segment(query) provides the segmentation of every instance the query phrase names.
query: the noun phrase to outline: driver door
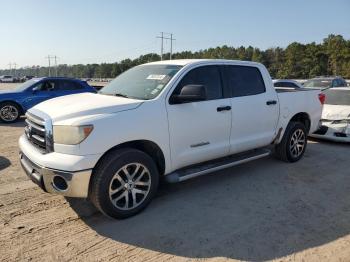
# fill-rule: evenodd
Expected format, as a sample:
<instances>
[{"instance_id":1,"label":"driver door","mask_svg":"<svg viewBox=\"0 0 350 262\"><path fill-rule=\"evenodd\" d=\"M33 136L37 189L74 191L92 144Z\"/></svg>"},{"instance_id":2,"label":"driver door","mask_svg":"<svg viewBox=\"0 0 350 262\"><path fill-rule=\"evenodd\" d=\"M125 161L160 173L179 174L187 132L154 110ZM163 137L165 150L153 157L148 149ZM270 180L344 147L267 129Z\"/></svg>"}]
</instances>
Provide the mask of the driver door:
<instances>
[{"instance_id":1,"label":"driver door","mask_svg":"<svg viewBox=\"0 0 350 262\"><path fill-rule=\"evenodd\" d=\"M55 97L56 89L56 85L57 85L56 81L52 80L43 80L35 85L32 90L32 95L28 97L24 103L25 107L28 109L42 102Z\"/></svg>"},{"instance_id":2,"label":"driver door","mask_svg":"<svg viewBox=\"0 0 350 262\"><path fill-rule=\"evenodd\" d=\"M167 108L170 138L170 145L172 164L172 168L175 169L228 155L230 146L229 140L231 124L231 98L225 98L221 79L221 75L219 66L213 65L208 66L203 66L193 69L186 74L179 83L171 95L178 95L183 86L190 85L201 85L205 86L207 100L176 104L172 104L167 100Z\"/></svg>"}]
</instances>

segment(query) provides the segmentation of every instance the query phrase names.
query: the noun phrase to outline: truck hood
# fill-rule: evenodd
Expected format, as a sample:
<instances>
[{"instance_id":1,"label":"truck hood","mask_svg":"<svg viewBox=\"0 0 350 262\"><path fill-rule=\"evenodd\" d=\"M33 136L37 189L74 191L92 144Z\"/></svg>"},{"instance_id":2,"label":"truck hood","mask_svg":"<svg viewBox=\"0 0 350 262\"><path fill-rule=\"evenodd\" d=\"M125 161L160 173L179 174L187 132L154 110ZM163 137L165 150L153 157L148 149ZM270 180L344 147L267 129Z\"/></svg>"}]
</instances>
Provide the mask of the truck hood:
<instances>
[{"instance_id":1,"label":"truck hood","mask_svg":"<svg viewBox=\"0 0 350 262\"><path fill-rule=\"evenodd\" d=\"M323 108L322 117L322 119L331 120L339 120L350 119L350 106L338 105L329 105L325 104Z\"/></svg>"},{"instance_id":2,"label":"truck hood","mask_svg":"<svg viewBox=\"0 0 350 262\"><path fill-rule=\"evenodd\" d=\"M57 121L73 118L92 115L105 114L110 114L133 109L138 107L144 101L120 97L112 96L90 93L82 93L78 94L64 96L45 101L32 108L35 110L39 110L43 112L49 116L52 120Z\"/></svg>"}]
</instances>

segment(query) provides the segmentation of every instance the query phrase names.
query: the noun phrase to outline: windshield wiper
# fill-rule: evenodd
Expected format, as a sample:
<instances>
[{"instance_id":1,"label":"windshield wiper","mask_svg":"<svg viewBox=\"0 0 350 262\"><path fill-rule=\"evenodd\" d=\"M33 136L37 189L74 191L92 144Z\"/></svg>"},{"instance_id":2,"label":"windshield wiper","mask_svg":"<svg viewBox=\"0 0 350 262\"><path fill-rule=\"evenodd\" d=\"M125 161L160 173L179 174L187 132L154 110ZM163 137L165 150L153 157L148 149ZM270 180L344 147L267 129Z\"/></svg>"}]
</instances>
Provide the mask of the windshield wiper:
<instances>
[{"instance_id":1,"label":"windshield wiper","mask_svg":"<svg viewBox=\"0 0 350 262\"><path fill-rule=\"evenodd\" d=\"M122 97L127 98L128 98L130 97L126 95L121 93L115 93L114 96Z\"/></svg>"}]
</instances>

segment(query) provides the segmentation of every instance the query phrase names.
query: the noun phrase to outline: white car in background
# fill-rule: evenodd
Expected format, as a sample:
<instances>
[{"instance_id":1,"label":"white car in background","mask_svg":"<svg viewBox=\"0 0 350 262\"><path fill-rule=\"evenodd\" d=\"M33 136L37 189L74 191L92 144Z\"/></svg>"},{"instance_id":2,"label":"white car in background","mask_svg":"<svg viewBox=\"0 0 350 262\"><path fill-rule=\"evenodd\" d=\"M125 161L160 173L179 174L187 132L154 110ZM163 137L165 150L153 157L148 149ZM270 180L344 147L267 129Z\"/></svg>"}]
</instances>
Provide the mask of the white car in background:
<instances>
[{"instance_id":1,"label":"white car in background","mask_svg":"<svg viewBox=\"0 0 350 262\"><path fill-rule=\"evenodd\" d=\"M276 79L274 80L273 81L274 87L285 88L303 88L303 86L301 84L294 80L286 79Z\"/></svg>"},{"instance_id":2,"label":"white car in background","mask_svg":"<svg viewBox=\"0 0 350 262\"><path fill-rule=\"evenodd\" d=\"M339 88L333 88L323 91L326 96L325 104L324 104L321 121L320 122L320 128L316 132L311 135L312 137L330 140L338 142L350 142L350 88L346 87L341 87Z\"/></svg>"},{"instance_id":3,"label":"white car in background","mask_svg":"<svg viewBox=\"0 0 350 262\"><path fill-rule=\"evenodd\" d=\"M14 78L12 76L8 75L2 75L4 76L0 76L0 83L12 83L14 82Z\"/></svg>"}]
</instances>

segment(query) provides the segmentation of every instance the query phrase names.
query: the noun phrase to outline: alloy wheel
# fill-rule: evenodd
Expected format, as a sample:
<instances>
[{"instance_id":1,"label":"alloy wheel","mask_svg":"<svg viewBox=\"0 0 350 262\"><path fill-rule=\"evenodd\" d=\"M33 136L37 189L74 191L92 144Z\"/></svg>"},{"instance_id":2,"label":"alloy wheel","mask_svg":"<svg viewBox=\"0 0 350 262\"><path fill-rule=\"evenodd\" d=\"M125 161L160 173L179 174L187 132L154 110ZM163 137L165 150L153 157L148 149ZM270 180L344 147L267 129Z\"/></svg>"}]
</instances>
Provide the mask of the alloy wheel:
<instances>
[{"instance_id":1,"label":"alloy wheel","mask_svg":"<svg viewBox=\"0 0 350 262\"><path fill-rule=\"evenodd\" d=\"M295 130L291 137L290 144L290 149L291 155L295 158L299 157L302 154L305 147L306 141L306 137L304 132L302 129L299 129Z\"/></svg>"},{"instance_id":2,"label":"alloy wheel","mask_svg":"<svg viewBox=\"0 0 350 262\"><path fill-rule=\"evenodd\" d=\"M10 122L16 120L19 114L18 110L15 106L11 105L4 105L0 110L0 117L3 121Z\"/></svg>"},{"instance_id":3,"label":"alloy wheel","mask_svg":"<svg viewBox=\"0 0 350 262\"><path fill-rule=\"evenodd\" d=\"M113 205L117 208L123 210L130 210L135 208L141 204L146 198L150 190L151 186L151 176L149 170L143 165L139 163L130 163L125 165L116 172L111 181L109 187L109 197Z\"/></svg>"}]
</instances>

